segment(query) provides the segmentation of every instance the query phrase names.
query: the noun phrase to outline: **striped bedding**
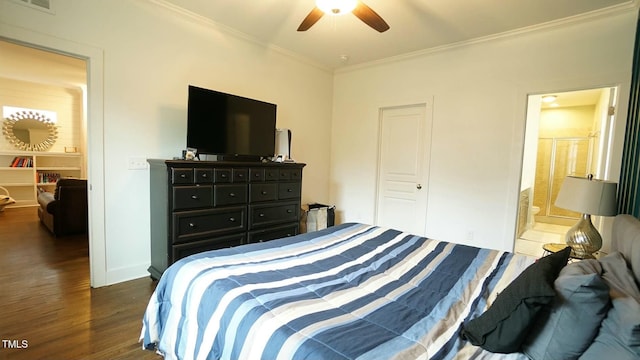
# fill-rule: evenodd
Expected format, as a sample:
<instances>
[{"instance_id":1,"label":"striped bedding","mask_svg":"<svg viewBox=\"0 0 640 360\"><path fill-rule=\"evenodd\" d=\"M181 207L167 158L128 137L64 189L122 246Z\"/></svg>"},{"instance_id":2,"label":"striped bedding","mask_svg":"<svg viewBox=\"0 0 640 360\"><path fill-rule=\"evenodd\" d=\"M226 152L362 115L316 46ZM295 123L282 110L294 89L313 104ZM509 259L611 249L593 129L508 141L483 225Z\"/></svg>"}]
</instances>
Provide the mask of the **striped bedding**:
<instances>
[{"instance_id":1,"label":"striped bedding","mask_svg":"<svg viewBox=\"0 0 640 360\"><path fill-rule=\"evenodd\" d=\"M145 349L155 349L167 359L478 359L496 358L525 359L521 354L492 354L459 339L458 333L463 320L479 315L503 288L534 260L510 253L447 243L370 225L350 223L323 230L284 239L201 253L181 260L168 268L160 280L144 314L141 340Z\"/></svg>"}]
</instances>

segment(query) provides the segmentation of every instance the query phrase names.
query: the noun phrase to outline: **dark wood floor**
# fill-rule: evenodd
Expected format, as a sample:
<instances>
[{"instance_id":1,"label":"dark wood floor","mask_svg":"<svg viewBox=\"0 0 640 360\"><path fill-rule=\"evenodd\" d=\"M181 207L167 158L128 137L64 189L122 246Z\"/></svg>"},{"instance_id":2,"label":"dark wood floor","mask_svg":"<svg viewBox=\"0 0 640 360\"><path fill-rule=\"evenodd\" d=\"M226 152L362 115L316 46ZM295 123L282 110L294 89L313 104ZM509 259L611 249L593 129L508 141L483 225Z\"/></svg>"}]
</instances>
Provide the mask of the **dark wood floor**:
<instances>
[{"instance_id":1,"label":"dark wood floor","mask_svg":"<svg viewBox=\"0 0 640 360\"><path fill-rule=\"evenodd\" d=\"M95 289L90 288L89 281L88 239L82 236L55 238L39 223L35 207L10 209L0 212L0 325L0 359L162 359L153 352L142 350L138 340L140 333L142 316L148 300L156 284L146 278Z\"/></svg>"}]
</instances>

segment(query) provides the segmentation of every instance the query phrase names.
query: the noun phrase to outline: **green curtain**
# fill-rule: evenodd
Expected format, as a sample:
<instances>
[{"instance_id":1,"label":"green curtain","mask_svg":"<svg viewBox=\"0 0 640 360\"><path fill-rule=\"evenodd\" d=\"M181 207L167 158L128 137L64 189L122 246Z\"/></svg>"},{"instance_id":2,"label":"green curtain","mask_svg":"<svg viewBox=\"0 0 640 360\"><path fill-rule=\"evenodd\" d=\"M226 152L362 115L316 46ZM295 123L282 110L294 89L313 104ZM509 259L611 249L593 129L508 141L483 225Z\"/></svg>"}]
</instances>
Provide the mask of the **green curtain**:
<instances>
[{"instance_id":1,"label":"green curtain","mask_svg":"<svg viewBox=\"0 0 640 360\"><path fill-rule=\"evenodd\" d=\"M618 193L618 212L635 216L636 218L640 218L640 196L639 192L640 172L640 70L640 15L639 17L636 32L632 74L629 107L623 153L621 174Z\"/></svg>"}]
</instances>

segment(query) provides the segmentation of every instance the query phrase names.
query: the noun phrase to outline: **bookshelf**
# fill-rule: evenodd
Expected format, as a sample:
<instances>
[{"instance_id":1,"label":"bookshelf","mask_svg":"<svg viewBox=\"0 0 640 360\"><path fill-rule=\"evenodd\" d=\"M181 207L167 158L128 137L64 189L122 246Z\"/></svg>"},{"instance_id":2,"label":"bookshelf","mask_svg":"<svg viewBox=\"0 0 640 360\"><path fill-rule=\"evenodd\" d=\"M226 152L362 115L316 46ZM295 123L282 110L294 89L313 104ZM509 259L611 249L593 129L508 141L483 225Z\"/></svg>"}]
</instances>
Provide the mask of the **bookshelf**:
<instances>
[{"instance_id":1,"label":"bookshelf","mask_svg":"<svg viewBox=\"0 0 640 360\"><path fill-rule=\"evenodd\" d=\"M64 177L85 178L82 153L31 152L21 151L19 152L0 152L0 186L6 187L12 198L16 200L16 203L7 207L14 207L37 206L38 187L50 192L54 192L57 179ZM16 157L23 160L16 163Z\"/></svg>"}]
</instances>

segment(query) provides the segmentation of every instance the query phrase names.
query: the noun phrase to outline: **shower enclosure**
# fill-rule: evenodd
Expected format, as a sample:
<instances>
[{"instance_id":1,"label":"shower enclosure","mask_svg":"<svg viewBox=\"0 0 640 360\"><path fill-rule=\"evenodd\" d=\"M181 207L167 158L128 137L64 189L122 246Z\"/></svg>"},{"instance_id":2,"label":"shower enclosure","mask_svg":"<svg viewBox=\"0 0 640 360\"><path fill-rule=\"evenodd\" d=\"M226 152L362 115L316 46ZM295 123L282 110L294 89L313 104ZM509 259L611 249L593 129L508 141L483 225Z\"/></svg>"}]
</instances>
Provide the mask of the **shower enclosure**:
<instances>
[{"instance_id":1,"label":"shower enclosure","mask_svg":"<svg viewBox=\"0 0 640 360\"><path fill-rule=\"evenodd\" d=\"M539 207L540 211L536 219L541 222L561 219L578 219L581 214L568 210L556 207L554 203L563 181L566 176L576 176L585 177L592 172L593 158L594 136L586 137L564 137L538 138L538 153L536 165L536 174L533 201L533 205Z\"/></svg>"}]
</instances>

